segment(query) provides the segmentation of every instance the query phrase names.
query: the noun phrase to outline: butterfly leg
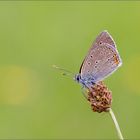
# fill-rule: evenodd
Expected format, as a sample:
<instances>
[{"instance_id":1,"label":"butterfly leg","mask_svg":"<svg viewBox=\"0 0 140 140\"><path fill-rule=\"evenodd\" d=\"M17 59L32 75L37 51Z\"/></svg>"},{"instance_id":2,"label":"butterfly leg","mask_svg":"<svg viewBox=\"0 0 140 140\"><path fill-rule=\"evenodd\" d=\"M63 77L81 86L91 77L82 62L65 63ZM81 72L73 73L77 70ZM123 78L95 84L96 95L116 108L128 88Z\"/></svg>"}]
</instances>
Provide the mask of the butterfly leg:
<instances>
[{"instance_id":1,"label":"butterfly leg","mask_svg":"<svg viewBox=\"0 0 140 140\"><path fill-rule=\"evenodd\" d=\"M82 93L87 100L87 87L86 89L83 85L82 89Z\"/></svg>"}]
</instances>

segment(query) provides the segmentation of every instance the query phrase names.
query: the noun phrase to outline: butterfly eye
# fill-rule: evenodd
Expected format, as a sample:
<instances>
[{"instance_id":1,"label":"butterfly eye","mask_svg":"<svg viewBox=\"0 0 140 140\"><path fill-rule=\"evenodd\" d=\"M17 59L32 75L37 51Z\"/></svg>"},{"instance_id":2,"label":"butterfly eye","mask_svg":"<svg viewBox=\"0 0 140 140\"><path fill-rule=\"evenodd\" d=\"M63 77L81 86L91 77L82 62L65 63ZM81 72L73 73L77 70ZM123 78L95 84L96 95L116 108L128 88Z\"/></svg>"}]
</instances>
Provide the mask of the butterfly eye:
<instances>
[{"instance_id":1,"label":"butterfly eye","mask_svg":"<svg viewBox=\"0 0 140 140\"><path fill-rule=\"evenodd\" d=\"M81 77L79 76L81 75L76 75L76 80L79 81Z\"/></svg>"},{"instance_id":2,"label":"butterfly eye","mask_svg":"<svg viewBox=\"0 0 140 140\"><path fill-rule=\"evenodd\" d=\"M79 77L78 76L76 80L79 81Z\"/></svg>"}]
</instances>

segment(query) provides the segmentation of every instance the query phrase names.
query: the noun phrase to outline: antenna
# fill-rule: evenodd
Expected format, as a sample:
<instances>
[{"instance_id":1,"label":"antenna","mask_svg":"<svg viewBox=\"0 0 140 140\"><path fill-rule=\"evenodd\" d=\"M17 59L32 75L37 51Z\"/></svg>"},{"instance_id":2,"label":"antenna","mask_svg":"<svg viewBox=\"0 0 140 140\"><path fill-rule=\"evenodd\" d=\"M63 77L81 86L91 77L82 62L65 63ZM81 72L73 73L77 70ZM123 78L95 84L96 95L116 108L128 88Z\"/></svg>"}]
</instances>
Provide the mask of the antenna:
<instances>
[{"instance_id":1,"label":"antenna","mask_svg":"<svg viewBox=\"0 0 140 140\"><path fill-rule=\"evenodd\" d=\"M63 71L62 75L70 76L74 77L75 74L70 71L59 67L55 65L52 65L52 67L57 69L61 71Z\"/></svg>"}]
</instances>

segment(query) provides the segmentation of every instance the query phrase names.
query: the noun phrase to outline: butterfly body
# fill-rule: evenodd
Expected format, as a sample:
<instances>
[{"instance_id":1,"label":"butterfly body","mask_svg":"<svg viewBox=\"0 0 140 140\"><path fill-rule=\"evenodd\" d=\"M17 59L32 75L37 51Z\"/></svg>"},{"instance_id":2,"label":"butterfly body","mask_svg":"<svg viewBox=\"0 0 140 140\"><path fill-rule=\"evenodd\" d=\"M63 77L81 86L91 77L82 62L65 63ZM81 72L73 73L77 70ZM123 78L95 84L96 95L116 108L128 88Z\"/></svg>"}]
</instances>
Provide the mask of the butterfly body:
<instances>
[{"instance_id":1,"label":"butterfly body","mask_svg":"<svg viewBox=\"0 0 140 140\"><path fill-rule=\"evenodd\" d=\"M80 68L79 74L75 75L75 80L79 83L83 85L85 87L89 88L96 83L104 79L117 70L120 65L121 67L122 62L119 54L117 50L116 45L110 34L106 31L102 31L97 37L89 51L82 64Z\"/></svg>"}]
</instances>

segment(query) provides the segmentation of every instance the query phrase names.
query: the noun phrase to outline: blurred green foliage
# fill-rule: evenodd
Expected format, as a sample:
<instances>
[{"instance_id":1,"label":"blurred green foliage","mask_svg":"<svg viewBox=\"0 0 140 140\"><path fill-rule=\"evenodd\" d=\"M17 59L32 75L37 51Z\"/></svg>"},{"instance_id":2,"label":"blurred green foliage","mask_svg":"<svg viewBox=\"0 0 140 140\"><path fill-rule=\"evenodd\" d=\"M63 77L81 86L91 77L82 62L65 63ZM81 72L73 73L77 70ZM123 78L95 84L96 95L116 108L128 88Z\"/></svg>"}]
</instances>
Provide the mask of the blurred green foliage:
<instances>
[{"instance_id":1,"label":"blurred green foliage","mask_svg":"<svg viewBox=\"0 0 140 140\"><path fill-rule=\"evenodd\" d=\"M91 111L90 106L81 93L81 87L77 84L72 79L62 76L60 72L52 68L53 64L66 68L77 74L82 61L96 36L103 30L108 30L116 42L119 51L123 61L123 66L111 76L104 81L113 92L113 102L112 106L120 125L124 137L129 139L140 138L140 108L140 87L139 89L140 71L140 1L131 2L129 1L120 2L114 1L110 2L84 1L67 1L69 2L61 1L35 1L25 2L11 1L3 2L1 0L0 5L0 139L7 138L19 139L34 138L39 139L43 138L48 139L102 139L113 139L117 138L114 126L111 119L107 113L99 114Z\"/></svg>"}]
</instances>

